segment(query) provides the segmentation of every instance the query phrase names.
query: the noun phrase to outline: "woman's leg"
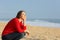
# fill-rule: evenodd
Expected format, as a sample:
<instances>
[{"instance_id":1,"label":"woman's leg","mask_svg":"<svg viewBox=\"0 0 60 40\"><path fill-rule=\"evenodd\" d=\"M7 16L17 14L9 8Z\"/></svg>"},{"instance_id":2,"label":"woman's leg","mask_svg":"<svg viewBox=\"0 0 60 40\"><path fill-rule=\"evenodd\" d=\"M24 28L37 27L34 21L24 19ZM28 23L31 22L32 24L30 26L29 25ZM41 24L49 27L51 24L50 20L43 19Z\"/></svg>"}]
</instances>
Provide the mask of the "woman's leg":
<instances>
[{"instance_id":1,"label":"woman's leg","mask_svg":"<svg viewBox=\"0 0 60 40\"><path fill-rule=\"evenodd\" d=\"M25 32L21 33L17 33L17 36L12 40L18 40L24 37L26 34Z\"/></svg>"},{"instance_id":2,"label":"woman's leg","mask_svg":"<svg viewBox=\"0 0 60 40\"><path fill-rule=\"evenodd\" d=\"M2 40L9 40L4 36L3 35Z\"/></svg>"},{"instance_id":3,"label":"woman's leg","mask_svg":"<svg viewBox=\"0 0 60 40\"><path fill-rule=\"evenodd\" d=\"M21 33L15 32L4 36L2 36L2 40L18 40L24 37L25 36L25 32Z\"/></svg>"}]
</instances>

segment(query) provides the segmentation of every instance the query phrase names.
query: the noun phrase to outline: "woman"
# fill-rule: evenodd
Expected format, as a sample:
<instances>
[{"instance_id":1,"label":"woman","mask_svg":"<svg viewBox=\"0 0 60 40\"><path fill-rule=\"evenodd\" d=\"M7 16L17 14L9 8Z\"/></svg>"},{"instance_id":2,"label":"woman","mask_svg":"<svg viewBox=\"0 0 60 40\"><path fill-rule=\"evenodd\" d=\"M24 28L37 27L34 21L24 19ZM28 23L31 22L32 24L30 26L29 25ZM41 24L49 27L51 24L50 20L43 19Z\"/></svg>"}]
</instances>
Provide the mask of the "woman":
<instances>
[{"instance_id":1,"label":"woman","mask_svg":"<svg viewBox=\"0 0 60 40\"><path fill-rule=\"evenodd\" d=\"M18 40L24 37L26 34L29 35L29 33L30 32L26 31L26 25L25 21L26 23L26 18L25 11L19 11L17 14L17 16L8 22L8 23L5 27L2 33L2 40Z\"/></svg>"}]
</instances>

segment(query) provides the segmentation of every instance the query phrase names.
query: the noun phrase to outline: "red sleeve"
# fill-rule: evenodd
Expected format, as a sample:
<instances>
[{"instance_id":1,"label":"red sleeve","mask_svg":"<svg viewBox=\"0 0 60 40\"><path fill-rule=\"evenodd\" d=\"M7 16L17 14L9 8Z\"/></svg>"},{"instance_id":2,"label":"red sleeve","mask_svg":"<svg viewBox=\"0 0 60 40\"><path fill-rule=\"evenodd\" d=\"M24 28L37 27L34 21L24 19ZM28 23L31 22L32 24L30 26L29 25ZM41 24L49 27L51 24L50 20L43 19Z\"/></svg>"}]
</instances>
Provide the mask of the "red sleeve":
<instances>
[{"instance_id":1,"label":"red sleeve","mask_svg":"<svg viewBox=\"0 0 60 40\"><path fill-rule=\"evenodd\" d=\"M24 30L26 30L26 26L24 26Z\"/></svg>"},{"instance_id":2,"label":"red sleeve","mask_svg":"<svg viewBox=\"0 0 60 40\"><path fill-rule=\"evenodd\" d=\"M18 32L20 33L24 32L23 28L22 30L19 22L17 19L13 22L15 22L15 26Z\"/></svg>"},{"instance_id":3,"label":"red sleeve","mask_svg":"<svg viewBox=\"0 0 60 40\"><path fill-rule=\"evenodd\" d=\"M23 29L26 30L26 25L25 27L23 23L22 25Z\"/></svg>"}]
</instances>

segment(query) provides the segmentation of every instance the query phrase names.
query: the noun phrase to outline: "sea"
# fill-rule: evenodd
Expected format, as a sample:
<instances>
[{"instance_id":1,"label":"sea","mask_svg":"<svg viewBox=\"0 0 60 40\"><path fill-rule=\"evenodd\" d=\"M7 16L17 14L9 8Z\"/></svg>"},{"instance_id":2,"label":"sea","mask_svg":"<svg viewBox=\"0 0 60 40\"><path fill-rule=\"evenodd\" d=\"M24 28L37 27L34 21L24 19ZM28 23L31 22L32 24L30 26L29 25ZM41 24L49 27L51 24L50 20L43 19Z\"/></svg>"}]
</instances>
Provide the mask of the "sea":
<instances>
[{"instance_id":1,"label":"sea","mask_svg":"<svg viewBox=\"0 0 60 40\"><path fill-rule=\"evenodd\" d=\"M27 18L26 23L32 26L38 26L45 27L49 27L60 28L60 19L49 19L43 18L45 19L42 18L38 18L40 19L28 19ZM2 18L4 19L0 19L0 21L5 22L7 22L12 19L8 18Z\"/></svg>"}]
</instances>

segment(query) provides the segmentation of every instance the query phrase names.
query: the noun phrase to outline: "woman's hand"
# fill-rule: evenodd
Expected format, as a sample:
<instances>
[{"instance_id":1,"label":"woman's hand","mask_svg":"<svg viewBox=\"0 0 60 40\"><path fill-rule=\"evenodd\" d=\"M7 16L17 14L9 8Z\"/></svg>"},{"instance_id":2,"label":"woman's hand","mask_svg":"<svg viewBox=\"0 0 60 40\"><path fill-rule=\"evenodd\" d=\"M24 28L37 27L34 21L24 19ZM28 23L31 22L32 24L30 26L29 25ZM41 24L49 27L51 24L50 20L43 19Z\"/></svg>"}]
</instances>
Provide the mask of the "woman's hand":
<instances>
[{"instance_id":1,"label":"woman's hand","mask_svg":"<svg viewBox=\"0 0 60 40\"><path fill-rule=\"evenodd\" d=\"M24 16L23 21L26 21L26 16Z\"/></svg>"},{"instance_id":2,"label":"woman's hand","mask_svg":"<svg viewBox=\"0 0 60 40\"><path fill-rule=\"evenodd\" d=\"M28 30L25 30L26 33L29 37L29 33L30 34Z\"/></svg>"},{"instance_id":3,"label":"woman's hand","mask_svg":"<svg viewBox=\"0 0 60 40\"><path fill-rule=\"evenodd\" d=\"M25 27L26 25L26 15L23 20L23 23Z\"/></svg>"}]
</instances>

